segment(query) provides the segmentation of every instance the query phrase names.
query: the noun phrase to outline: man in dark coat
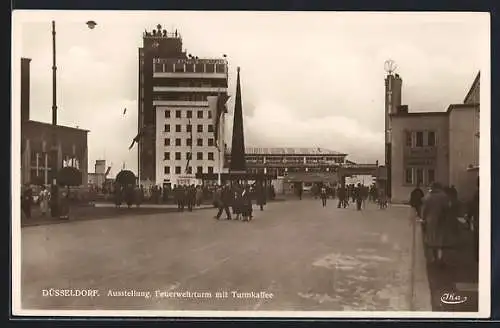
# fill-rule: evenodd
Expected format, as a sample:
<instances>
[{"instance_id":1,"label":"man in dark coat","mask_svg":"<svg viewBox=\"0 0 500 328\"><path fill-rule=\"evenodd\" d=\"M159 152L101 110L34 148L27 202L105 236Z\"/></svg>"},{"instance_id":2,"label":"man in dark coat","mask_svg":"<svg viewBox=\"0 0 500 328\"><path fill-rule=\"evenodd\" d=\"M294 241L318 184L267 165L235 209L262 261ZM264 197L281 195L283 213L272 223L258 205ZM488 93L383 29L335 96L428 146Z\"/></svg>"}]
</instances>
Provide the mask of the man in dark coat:
<instances>
[{"instance_id":1,"label":"man in dark coat","mask_svg":"<svg viewBox=\"0 0 500 328\"><path fill-rule=\"evenodd\" d=\"M338 201L338 208L342 208L340 207L346 208L346 190L344 186L340 186L338 189L337 193Z\"/></svg>"},{"instance_id":2,"label":"man in dark coat","mask_svg":"<svg viewBox=\"0 0 500 328\"><path fill-rule=\"evenodd\" d=\"M256 188L255 189L257 206L258 205L260 206L260 210L263 211L264 207L264 206L266 203L266 193L264 187L261 185L263 184L257 184Z\"/></svg>"},{"instance_id":3,"label":"man in dark coat","mask_svg":"<svg viewBox=\"0 0 500 328\"><path fill-rule=\"evenodd\" d=\"M362 186L359 182L358 184L355 188L354 186L353 195L353 199L355 200L356 204L356 208L359 212L362 208Z\"/></svg>"},{"instance_id":4,"label":"man in dark coat","mask_svg":"<svg viewBox=\"0 0 500 328\"><path fill-rule=\"evenodd\" d=\"M195 204L196 198L196 190L194 185L192 185L188 187L186 191L187 197L187 201L188 211L192 211Z\"/></svg>"},{"instance_id":5,"label":"man in dark coat","mask_svg":"<svg viewBox=\"0 0 500 328\"><path fill-rule=\"evenodd\" d=\"M31 186L28 184L26 184L24 189L23 192L21 206L23 212L26 218L29 219L31 218L31 209L33 201L33 197L32 190Z\"/></svg>"},{"instance_id":6,"label":"man in dark coat","mask_svg":"<svg viewBox=\"0 0 500 328\"><path fill-rule=\"evenodd\" d=\"M424 194L422 190L421 191L420 186L418 183L416 187L411 193L410 196L410 205L415 211L418 217L421 218L422 216L421 210L423 202Z\"/></svg>"},{"instance_id":7,"label":"man in dark coat","mask_svg":"<svg viewBox=\"0 0 500 328\"><path fill-rule=\"evenodd\" d=\"M219 220L221 216L223 211L225 212L227 217L226 218L227 220L231 220L231 213L229 209L230 204L231 206L231 201L233 197L231 189L227 186L225 186L222 188L220 201L218 205L219 210L215 218Z\"/></svg>"}]
</instances>

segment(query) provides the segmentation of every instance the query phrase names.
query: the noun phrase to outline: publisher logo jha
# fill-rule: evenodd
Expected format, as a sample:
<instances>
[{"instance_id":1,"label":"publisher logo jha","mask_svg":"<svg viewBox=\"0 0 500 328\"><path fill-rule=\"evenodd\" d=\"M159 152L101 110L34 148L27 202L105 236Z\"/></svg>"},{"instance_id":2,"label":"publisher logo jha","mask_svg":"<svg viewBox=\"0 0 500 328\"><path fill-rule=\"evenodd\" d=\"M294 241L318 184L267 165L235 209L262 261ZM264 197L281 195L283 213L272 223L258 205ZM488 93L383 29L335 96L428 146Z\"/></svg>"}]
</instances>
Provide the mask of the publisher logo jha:
<instances>
[{"instance_id":1,"label":"publisher logo jha","mask_svg":"<svg viewBox=\"0 0 500 328\"><path fill-rule=\"evenodd\" d=\"M464 303L465 302L467 301L467 297L465 296L457 295L453 293L444 293L441 297L440 299L442 303L447 304L451 304L451 305Z\"/></svg>"}]
</instances>

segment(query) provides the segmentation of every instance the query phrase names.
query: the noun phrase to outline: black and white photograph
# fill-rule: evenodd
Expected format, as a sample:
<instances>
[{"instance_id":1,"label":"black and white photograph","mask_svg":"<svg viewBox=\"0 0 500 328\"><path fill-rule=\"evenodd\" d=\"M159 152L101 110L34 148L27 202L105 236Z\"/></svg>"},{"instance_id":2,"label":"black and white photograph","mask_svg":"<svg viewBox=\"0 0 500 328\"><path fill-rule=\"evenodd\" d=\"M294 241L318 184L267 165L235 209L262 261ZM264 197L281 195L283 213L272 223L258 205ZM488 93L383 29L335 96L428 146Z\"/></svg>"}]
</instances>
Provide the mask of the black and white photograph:
<instances>
[{"instance_id":1,"label":"black and white photograph","mask_svg":"<svg viewBox=\"0 0 500 328\"><path fill-rule=\"evenodd\" d=\"M477 12L362 12L168 11L65 11L17 10L12 15L12 306L14 315L33 316L175 317L432 318L484 318L490 315L490 14Z\"/></svg>"}]
</instances>

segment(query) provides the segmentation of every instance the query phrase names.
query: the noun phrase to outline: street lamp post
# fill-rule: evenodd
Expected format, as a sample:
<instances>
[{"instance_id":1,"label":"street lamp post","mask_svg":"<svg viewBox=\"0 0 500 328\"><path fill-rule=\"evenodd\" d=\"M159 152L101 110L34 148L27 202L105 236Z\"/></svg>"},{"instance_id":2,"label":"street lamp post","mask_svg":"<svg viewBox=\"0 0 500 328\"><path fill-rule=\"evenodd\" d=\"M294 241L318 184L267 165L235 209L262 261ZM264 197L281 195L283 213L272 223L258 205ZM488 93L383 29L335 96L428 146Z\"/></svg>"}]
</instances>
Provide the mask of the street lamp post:
<instances>
[{"instance_id":1,"label":"street lamp post","mask_svg":"<svg viewBox=\"0 0 500 328\"><path fill-rule=\"evenodd\" d=\"M55 21L52 21L52 49L53 53L52 74L52 113L51 154L51 217L59 217L59 192L57 182L57 174L60 163L58 156L59 154L59 150L57 128L57 82L56 75L57 71L56 58L56 28ZM97 24L95 21L87 21L86 23L89 29L94 29Z\"/></svg>"},{"instance_id":2,"label":"street lamp post","mask_svg":"<svg viewBox=\"0 0 500 328\"><path fill-rule=\"evenodd\" d=\"M51 162L51 183L52 181L51 190L51 217L59 217L59 199L57 181L57 173L59 164L58 153L59 155L58 149L57 122L57 100L56 77L57 68L56 63L56 36L55 21L52 21L52 48L53 52L52 75L52 88L53 86L52 95L52 137Z\"/></svg>"}]
</instances>

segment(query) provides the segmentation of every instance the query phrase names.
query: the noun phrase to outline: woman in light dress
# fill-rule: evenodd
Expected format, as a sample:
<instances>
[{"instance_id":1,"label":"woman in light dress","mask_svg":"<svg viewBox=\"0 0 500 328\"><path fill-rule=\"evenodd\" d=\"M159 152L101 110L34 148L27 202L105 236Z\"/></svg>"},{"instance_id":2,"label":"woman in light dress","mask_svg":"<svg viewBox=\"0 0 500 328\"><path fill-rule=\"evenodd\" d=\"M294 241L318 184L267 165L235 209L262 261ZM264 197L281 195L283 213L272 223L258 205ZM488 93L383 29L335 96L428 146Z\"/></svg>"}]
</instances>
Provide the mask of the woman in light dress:
<instances>
[{"instance_id":1,"label":"woman in light dress","mask_svg":"<svg viewBox=\"0 0 500 328\"><path fill-rule=\"evenodd\" d=\"M50 192L47 190L45 186L42 186L39 195L39 201L41 213L42 216L45 216L49 209Z\"/></svg>"}]
</instances>

